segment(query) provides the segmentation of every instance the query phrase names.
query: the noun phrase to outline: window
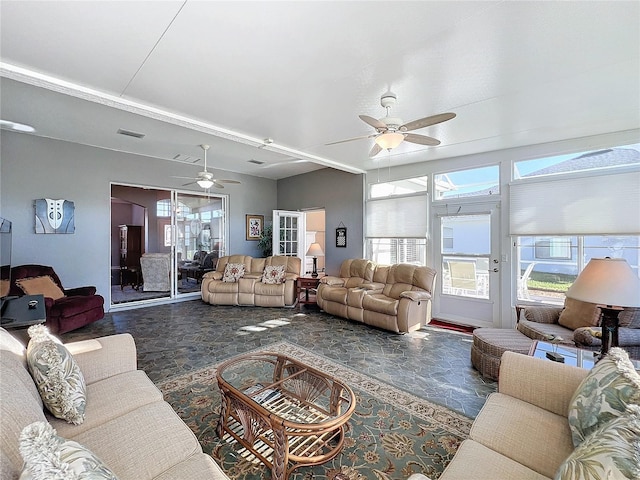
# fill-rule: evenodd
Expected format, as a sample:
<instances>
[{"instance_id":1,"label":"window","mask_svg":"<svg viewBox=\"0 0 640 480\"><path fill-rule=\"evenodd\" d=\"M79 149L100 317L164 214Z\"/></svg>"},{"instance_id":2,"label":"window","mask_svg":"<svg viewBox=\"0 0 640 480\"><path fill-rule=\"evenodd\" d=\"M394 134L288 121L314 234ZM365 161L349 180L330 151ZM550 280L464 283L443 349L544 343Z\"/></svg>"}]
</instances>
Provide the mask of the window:
<instances>
[{"instance_id":1,"label":"window","mask_svg":"<svg viewBox=\"0 0 640 480\"><path fill-rule=\"evenodd\" d=\"M427 205L427 176L381 183L369 184L369 198L366 203L366 219L365 246L367 258L381 264L408 263L419 265L426 265Z\"/></svg>"},{"instance_id":2,"label":"window","mask_svg":"<svg viewBox=\"0 0 640 480\"><path fill-rule=\"evenodd\" d=\"M499 165L490 166L461 171L451 172L435 175L434 180L434 199L439 200L490 195L496 195L500 193L499 184Z\"/></svg>"},{"instance_id":3,"label":"window","mask_svg":"<svg viewBox=\"0 0 640 480\"><path fill-rule=\"evenodd\" d=\"M561 305L564 301L566 291L575 280L580 272L592 258L610 257L615 258L624 258L637 273L640 261L640 235L592 235L590 236L574 236L549 238L526 236L518 237L516 244L519 269L518 280L517 300Z\"/></svg>"}]
</instances>

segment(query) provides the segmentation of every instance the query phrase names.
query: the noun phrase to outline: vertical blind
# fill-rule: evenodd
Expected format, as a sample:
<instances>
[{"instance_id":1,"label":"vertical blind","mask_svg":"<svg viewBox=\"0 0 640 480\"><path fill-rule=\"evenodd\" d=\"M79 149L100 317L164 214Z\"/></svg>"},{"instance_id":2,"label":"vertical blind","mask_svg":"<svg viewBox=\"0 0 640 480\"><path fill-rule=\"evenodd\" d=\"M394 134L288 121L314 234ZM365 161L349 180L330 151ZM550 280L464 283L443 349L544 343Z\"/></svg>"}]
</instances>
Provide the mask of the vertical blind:
<instances>
[{"instance_id":1,"label":"vertical blind","mask_svg":"<svg viewBox=\"0 0 640 480\"><path fill-rule=\"evenodd\" d=\"M552 179L546 178L542 181L528 182L515 182L510 185L510 234L519 236L534 235L586 235L609 234L640 234L640 171L576 178Z\"/></svg>"},{"instance_id":2,"label":"vertical blind","mask_svg":"<svg viewBox=\"0 0 640 480\"><path fill-rule=\"evenodd\" d=\"M416 195L414 196L385 198L383 199L369 200L366 205L366 236L372 238L425 238L427 233L427 195Z\"/></svg>"}]
</instances>

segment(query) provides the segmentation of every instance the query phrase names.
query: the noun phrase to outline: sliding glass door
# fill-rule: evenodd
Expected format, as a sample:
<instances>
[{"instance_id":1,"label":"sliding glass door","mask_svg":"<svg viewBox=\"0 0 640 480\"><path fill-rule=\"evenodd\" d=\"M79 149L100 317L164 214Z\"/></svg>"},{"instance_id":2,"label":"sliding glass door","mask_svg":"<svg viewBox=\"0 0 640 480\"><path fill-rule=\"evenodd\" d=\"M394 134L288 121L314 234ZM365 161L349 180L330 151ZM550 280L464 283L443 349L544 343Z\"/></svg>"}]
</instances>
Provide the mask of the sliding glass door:
<instances>
[{"instance_id":1,"label":"sliding glass door","mask_svg":"<svg viewBox=\"0 0 640 480\"><path fill-rule=\"evenodd\" d=\"M111 265L111 306L123 304L165 301L170 298L199 295L202 276L216 266L217 260L226 250L227 226L227 196L157 189L147 187L112 184L111 191L112 260Z\"/></svg>"}]
</instances>

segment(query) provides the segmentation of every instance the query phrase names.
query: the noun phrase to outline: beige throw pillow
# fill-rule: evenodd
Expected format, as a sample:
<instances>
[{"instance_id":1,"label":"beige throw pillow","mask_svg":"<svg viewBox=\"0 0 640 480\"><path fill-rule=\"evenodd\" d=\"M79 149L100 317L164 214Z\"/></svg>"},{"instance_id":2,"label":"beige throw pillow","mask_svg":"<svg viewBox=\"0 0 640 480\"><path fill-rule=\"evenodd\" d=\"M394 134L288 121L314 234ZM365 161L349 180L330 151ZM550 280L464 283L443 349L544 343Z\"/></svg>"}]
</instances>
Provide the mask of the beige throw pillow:
<instances>
[{"instance_id":1,"label":"beige throw pillow","mask_svg":"<svg viewBox=\"0 0 640 480\"><path fill-rule=\"evenodd\" d=\"M589 303L567 297L565 300L565 306L560 315L558 322L561 325L572 330L583 327L599 326L600 310L595 303Z\"/></svg>"},{"instance_id":2,"label":"beige throw pillow","mask_svg":"<svg viewBox=\"0 0 640 480\"><path fill-rule=\"evenodd\" d=\"M64 293L49 275L26 278L16 280L16 284L28 295L36 295L41 294L48 298L55 300L59 299L65 296Z\"/></svg>"}]
</instances>

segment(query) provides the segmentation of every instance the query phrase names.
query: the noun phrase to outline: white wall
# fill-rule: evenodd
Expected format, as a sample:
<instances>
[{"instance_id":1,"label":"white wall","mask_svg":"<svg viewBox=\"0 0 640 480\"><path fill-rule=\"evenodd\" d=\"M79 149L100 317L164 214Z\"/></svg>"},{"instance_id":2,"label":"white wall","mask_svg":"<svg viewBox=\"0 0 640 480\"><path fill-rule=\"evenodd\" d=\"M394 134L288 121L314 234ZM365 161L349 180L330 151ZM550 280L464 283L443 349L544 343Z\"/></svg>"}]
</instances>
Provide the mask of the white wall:
<instances>
[{"instance_id":1,"label":"white wall","mask_svg":"<svg viewBox=\"0 0 640 480\"><path fill-rule=\"evenodd\" d=\"M111 235L110 226L110 196L111 182L165 188L177 188L185 181L170 178L174 175L185 175L185 166L179 163L116 152L2 130L0 140L0 216L13 221L13 265L33 263L53 266L66 288L88 285L95 285L100 293L108 300L110 280ZM263 214L269 219L277 201L277 183L273 180L225 172L225 177L240 180L242 185L228 185L223 192L229 195L229 244L231 253L259 255L255 242L245 241L245 213ZM67 199L75 202L75 234L39 235L34 234L34 200L40 198Z\"/></svg>"}]
</instances>

